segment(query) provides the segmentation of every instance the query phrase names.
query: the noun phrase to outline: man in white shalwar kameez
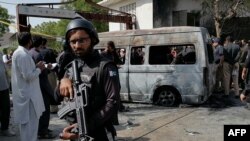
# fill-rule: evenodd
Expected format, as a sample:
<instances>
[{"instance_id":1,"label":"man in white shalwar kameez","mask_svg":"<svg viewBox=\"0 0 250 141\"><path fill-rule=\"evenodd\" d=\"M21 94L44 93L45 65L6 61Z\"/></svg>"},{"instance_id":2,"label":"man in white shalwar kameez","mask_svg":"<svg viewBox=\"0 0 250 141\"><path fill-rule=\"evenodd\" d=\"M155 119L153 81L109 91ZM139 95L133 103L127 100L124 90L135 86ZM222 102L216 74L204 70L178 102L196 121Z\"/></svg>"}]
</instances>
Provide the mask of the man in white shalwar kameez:
<instances>
[{"instance_id":1,"label":"man in white shalwar kameez","mask_svg":"<svg viewBox=\"0 0 250 141\"><path fill-rule=\"evenodd\" d=\"M15 122L19 124L19 128L21 141L37 141L37 136L39 119L45 109L43 99L40 88L39 81L39 75L45 67L42 61L37 64L35 64L31 56L29 55L28 50L32 44L31 34L27 32L22 32L18 34L18 40L19 46L15 51L12 58L12 82L13 102L14 118Z\"/></svg>"}]
</instances>

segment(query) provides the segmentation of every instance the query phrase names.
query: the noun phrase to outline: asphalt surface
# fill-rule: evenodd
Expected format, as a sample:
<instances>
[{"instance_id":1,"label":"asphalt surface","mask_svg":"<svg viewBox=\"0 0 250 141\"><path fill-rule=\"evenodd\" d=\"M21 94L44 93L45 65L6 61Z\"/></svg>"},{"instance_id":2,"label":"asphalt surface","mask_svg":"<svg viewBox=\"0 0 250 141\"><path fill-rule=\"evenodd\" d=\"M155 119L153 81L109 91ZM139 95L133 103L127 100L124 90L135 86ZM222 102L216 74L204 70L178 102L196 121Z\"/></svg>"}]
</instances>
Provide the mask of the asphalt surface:
<instances>
[{"instance_id":1,"label":"asphalt surface","mask_svg":"<svg viewBox=\"0 0 250 141\"><path fill-rule=\"evenodd\" d=\"M242 125L250 124L250 110L246 109L239 99L231 95L227 99L220 94L215 94L205 103L201 105L192 106L188 105L180 105L179 107L175 107L169 108L157 106L149 104L137 104L126 103L125 105L130 107L128 112L119 113L119 119L120 125L116 126L118 136L116 141L186 141L224 141L223 137L224 125L231 124L244 124ZM54 134L58 135L67 124L64 120L59 120L56 114L51 114L50 126L49 128L53 130ZM16 132L18 136L12 137L6 137L0 136L0 141L18 141L19 139L18 130L17 126L13 122L13 118L11 118L11 123L10 128ZM59 137L49 140L43 140L46 141L60 141Z\"/></svg>"}]
</instances>

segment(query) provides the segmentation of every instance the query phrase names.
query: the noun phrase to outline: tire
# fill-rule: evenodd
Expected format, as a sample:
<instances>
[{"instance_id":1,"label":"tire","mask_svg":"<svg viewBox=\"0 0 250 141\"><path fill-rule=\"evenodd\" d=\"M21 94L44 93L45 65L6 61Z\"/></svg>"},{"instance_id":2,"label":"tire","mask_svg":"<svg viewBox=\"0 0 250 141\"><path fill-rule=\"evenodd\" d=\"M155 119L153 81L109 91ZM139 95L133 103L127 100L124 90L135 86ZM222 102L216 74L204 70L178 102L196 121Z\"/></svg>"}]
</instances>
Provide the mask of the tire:
<instances>
[{"instance_id":1,"label":"tire","mask_svg":"<svg viewBox=\"0 0 250 141\"><path fill-rule=\"evenodd\" d=\"M166 107L171 107L176 106L179 102L179 100L178 93L172 89L168 88L161 88L161 90L160 88L156 94L154 101L154 104Z\"/></svg>"}]
</instances>

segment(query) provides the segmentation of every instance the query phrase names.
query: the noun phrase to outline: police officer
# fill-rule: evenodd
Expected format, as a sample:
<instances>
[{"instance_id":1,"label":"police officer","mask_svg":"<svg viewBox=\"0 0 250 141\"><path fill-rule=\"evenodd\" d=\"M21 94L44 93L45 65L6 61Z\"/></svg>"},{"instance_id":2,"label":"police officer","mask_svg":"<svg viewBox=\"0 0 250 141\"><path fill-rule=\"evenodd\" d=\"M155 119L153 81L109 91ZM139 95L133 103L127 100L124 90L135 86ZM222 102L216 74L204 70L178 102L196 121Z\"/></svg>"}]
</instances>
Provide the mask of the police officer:
<instances>
[{"instance_id":1,"label":"police officer","mask_svg":"<svg viewBox=\"0 0 250 141\"><path fill-rule=\"evenodd\" d=\"M212 45L214 49L214 59L215 57L214 61L216 65L215 64L216 68L216 77L215 92L219 92L223 91L224 87L223 89L224 86L223 83L224 85L223 78L224 80L223 75L223 69L224 53L224 47L220 45L220 39L218 38L213 38L212 41Z\"/></svg>"},{"instance_id":2,"label":"police officer","mask_svg":"<svg viewBox=\"0 0 250 141\"><path fill-rule=\"evenodd\" d=\"M119 80L118 71L116 65L110 62L103 57L99 55L98 51L94 51L93 47L99 42L98 35L91 22L90 22L85 19L79 18L71 21L67 26L65 39L71 49L76 57L74 58L81 62L79 67L81 79L83 83L89 83L90 88L89 100L89 104L86 109L87 122L88 126L89 136L93 137L95 141L109 141L105 130L111 131L114 136L116 134L115 130L112 124L112 120L118 109L119 108L120 98L119 94L120 90L120 84ZM74 96L72 88L72 75L69 68L66 72L64 78L60 82L59 88L61 96L69 97ZM64 129L62 139L76 139L78 136L70 131L77 125L74 124Z\"/></svg>"},{"instance_id":3,"label":"police officer","mask_svg":"<svg viewBox=\"0 0 250 141\"><path fill-rule=\"evenodd\" d=\"M245 83L245 88L241 94L240 95L240 99L242 102L246 102L246 106L244 106L248 109L250 109L250 96L249 98L250 90L250 75L249 71L250 67L250 50L248 50L246 59L243 67L242 73L241 76L243 81L244 79Z\"/></svg>"}]
</instances>

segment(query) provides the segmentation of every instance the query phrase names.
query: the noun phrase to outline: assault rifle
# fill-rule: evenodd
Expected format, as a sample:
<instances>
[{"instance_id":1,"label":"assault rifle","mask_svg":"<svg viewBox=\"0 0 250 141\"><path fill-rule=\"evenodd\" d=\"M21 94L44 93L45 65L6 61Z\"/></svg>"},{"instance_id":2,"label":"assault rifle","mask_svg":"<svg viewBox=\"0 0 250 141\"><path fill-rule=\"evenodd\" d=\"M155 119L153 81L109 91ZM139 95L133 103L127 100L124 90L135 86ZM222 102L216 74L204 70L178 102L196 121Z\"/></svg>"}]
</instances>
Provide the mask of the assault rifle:
<instances>
[{"instance_id":1,"label":"assault rifle","mask_svg":"<svg viewBox=\"0 0 250 141\"><path fill-rule=\"evenodd\" d=\"M78 141L92 141L95 139L89 136L88 135L88 130L86 120L85 109L88 104L88 87L85 83L81 83L80 74L79 76L78 67L78 63L80 63L76 60L75 60L70 64L72 65L73 79L74 98L72 100L68 101L66 105L58 111L58 115L60 119L64 118L66 115L73 111L77 112L76 113L77 123L78 127L76 132L78 133L79 137Z\"/></svg>"}]
</instances>

